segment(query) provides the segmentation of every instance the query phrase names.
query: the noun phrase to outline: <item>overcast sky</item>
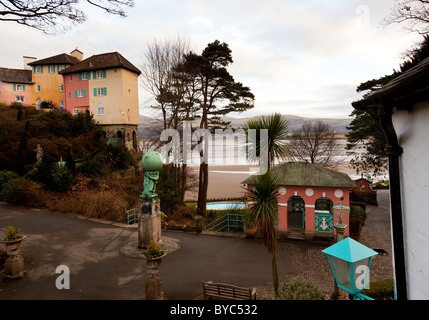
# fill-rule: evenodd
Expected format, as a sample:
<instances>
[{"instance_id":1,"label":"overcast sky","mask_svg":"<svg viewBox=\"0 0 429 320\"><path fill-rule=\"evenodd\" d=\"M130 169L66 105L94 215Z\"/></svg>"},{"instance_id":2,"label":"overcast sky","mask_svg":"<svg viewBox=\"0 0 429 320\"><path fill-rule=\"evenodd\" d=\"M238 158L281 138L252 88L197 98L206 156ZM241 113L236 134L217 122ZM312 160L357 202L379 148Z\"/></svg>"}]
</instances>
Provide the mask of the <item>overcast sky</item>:
<instances>
[{"instance_id":1,"label":"overcast sky","mask_svg":"<svg viewBox=\"0 0 429 320\"><path fill-rule=\"evenodd\" d=\"M23 68L22 56L33 56L41 59L61 53L69 53L76 47L84 53L84 58L104 52L118 51L137 67L141 67L148 42L178 35L187 38L195 52L200 53L207 44L217 39L230 45L234 62L229 70L236 80L249 87L255 96L255 108L240 116L250 116L275 112L308 117L347 118L352 111L351 102L360 98L361 94L356 93L356 87L362 82L388 74L399 67L402 53L420 40L420 36L404 31L400 24L381 28L381 20L388 15L395 1L391 0L364 1L344 0L217 0L136 0L134 8L128 9L128 18L109 16L98 9L85 6L88 16L88 20L69 31L54 36L10 22L0 22L0 67ZM140 90L140 114L150 115L148 108L148 95L141 85Z\"/></svg>"}]
</instances>

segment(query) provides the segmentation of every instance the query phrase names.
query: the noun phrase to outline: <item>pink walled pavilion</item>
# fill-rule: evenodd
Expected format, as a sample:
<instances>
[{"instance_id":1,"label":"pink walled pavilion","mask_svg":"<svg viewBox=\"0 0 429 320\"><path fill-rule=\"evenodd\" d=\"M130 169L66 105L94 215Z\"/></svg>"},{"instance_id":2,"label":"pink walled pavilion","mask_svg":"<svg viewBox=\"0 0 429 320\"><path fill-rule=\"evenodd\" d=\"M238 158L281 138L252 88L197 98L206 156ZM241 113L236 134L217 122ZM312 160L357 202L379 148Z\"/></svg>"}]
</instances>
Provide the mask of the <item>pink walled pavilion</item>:
<instances>
[{"instance_id":1,"label":"pink walled pavilion","mask_svg":"<svg viewBox=\"0 0 429 320\"><path fill-rule=\"evenodd\" d=\"M315 204L318 199L323 203L327 203L331 200L331 206L343 201L343 203L349 204L349 200L350 189L354 187L355 183L345 174L331 169L324 168L318 165L301 162L287 162L271 168L271 173L281 179L281 184L279 188L278 207L278 230L280 235L292 238L304 238L310 240L317 236L324 237L333 237L335 233L335 228L331 227L338 222L339 217L332 214L332 210L320 209L320 205ZM304 201L303 214L292 210L292 199L299 197ZM347 237L349 234L349 215L343 215L342 220L347 227L344 233ZM251 179L255 176L252 176L241 183L246 184L248 188L252 188ZM330 223L329 229L324 227ZM304 224L299 219L305 220Z\"/></svg>"}]
</instances>

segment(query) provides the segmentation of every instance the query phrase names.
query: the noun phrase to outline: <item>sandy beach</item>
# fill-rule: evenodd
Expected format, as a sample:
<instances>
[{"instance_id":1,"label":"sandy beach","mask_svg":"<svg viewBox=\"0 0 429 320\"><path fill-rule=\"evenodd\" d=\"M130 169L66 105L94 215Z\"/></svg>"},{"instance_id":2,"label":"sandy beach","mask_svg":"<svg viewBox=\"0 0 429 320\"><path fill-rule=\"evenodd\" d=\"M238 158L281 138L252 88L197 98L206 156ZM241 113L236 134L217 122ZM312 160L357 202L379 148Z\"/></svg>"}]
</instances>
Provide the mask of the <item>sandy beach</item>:
<instances>
[{"instance_id":1,"label":"sandy beach","mask_svg":"<svg viewBox=\"0 0 429 320\"><path fill-rule=\"evenodd\" d=\"M238 165L210 166L209 164L209 172L208 199L216 199L235 198L244 196L241 182L251 175L256 172L257 168L253 165ZM354 171L348 167L349 163L348 162L338 163L336 170L348 174L352 179L356 179L356 175ZM185 196L185 201L196 201L198 196L198 180L194 180L194 184L196 184L194 189L187 192ZM197 179L198 179L199 166L188 167Z\"/></svg>"}]
</instances>

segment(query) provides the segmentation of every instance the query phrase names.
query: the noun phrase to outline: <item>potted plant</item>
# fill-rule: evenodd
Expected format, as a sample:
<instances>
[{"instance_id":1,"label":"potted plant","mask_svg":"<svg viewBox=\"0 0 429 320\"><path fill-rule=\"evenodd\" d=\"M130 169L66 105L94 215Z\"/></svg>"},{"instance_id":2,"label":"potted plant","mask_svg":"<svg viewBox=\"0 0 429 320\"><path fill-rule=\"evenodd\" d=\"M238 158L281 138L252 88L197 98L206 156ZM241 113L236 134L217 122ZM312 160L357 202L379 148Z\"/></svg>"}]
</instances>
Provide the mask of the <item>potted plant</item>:
<instances>
[{"instance_id":1,"label":"potted plant","mask_svg":"<svg viewBox=\"0 0 429 320\"><path fill-rule=\"evenodd\" d=\"M4 244L7 252L10 257L5 261L5 265L6 277L14 279L23 277L25 273L24 260L20 254L19 256L19 249L21 245L22 241L26 237L19 234L19 229L9 225L6 229L6 237L2 240L0 242Z\"/></svg>"},{"instance_id":2,"label":"potted plant","mask_svg":"<svg viewBox=\"0 0 429 320\"><path fill-rule=\"evenodd\" d=\"M167 254L165 252L160 249L159 245L153 240L150 240L149 245L148 245L144 254L146 258L148 267L156 267L160 266L162 258Z\"/></svg>"},{"instance_id":3,"label":"potted plant","mask_svg":"<svg viewBox=\"0 0 429 320\"><path fill-rule=\"evenodd\" d=\"M195 215L193 219L195 223L194 229L197 233L201 233L204 227L205 218L200 215Z\"/></svg>"},{"instance_id":4,"label":"potted plant","mask_svg":"<svg viewBox=\"0 0 429 320\"><path fill-rule=\"evenodd\" d=\"M244 215L243 224L243 229L246 235L246 236L251 237L255 236L255 235L257 231L258 227L257 223L254 218L249 211Z\"/></svg>"},{"instance_id":5,"label":"potted plant","mask_svg":"<svg viewBox=\"0 0 429 320\"><path fill-rule=\"evenodd\" d=\"M17 250L21 245L22 240L25 239L25 236L20 235L20 231L17 227L9 226L6 229L6 237L0 242L4 244L5 244L5 248L8 252Z\"/></svg>"}]
</instances>

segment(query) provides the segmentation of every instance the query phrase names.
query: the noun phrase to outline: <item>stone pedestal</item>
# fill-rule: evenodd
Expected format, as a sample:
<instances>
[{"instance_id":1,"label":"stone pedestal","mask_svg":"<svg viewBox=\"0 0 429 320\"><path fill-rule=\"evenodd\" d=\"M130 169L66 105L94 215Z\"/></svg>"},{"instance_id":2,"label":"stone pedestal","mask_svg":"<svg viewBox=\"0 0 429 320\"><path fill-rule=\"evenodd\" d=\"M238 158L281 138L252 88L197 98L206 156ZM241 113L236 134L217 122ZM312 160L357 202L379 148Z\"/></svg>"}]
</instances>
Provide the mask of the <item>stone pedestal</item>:
<instances>
[{"instance_id":1,"label":"stone pedestal","mask_svg":"<svg viewBox=\"0 0 429 320\"><path fill-rule=\"evenodd\" d=\"M22 256L18 254L15 254L6 260L5 265L6 278L15 279L19 279L23 277L25 275L24 260Z\"/></svg>"},{"instance_id":2,"label":"stone pedestal","mask_svg":"<svg viewBox=\"0 0 429 320\"><path fill-rule=\"evenodd\" d=\"M138 229L138 248L146 248L151 240L159 244L161 240L161 219L160 202L158 196L150 199L146 198L139 201Z\"/></svg>"},{"instance_id":3,"label":"stone pedestal","mask_svg":"<svg viewBox=\"0 0 429 320\"><path fill-rule=\"evenodd\" d=\"M145 284L145 288L146 300L161 300L165 297L162 291L162 281L159 272L158 267L161 265L162 259L166 254L158 258L152 259L147 259L147 276Z\"/></svg>"}]
</instances>

